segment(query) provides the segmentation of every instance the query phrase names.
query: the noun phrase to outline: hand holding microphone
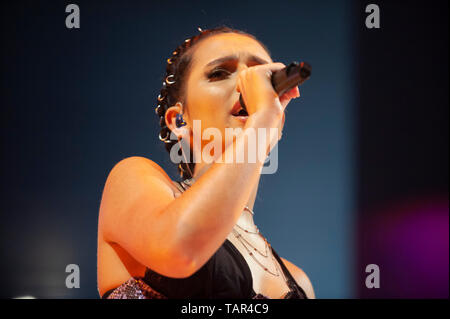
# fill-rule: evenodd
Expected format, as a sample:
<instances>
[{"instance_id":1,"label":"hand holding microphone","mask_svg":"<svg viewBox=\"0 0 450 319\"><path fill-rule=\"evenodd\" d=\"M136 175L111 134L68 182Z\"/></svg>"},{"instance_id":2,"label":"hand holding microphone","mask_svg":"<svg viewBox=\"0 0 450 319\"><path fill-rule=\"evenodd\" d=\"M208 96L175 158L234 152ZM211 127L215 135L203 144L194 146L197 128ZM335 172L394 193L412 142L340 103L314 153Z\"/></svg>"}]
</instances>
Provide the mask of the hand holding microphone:
<instances>
[{"instance_id":1,"label":"hand holding microphone","mask_svg":"<svg viewBox=\"0 0 450 319\"><path fill-rule=\"evenodd\" d=\"M238 91L241 93L239 99L241 105L249 114L254 113L246 107L248 104L251 109L253 103L264 103L263 100L269 100L276 97L281 97L287 92L300 85L310 77L311 73L311 66L305 62L293 62L286 67L283 63L273 63L256 66L241 72L238 82ZM270 78L271 87L269 89L267 81L263 81L264 74ZM264 96L268 93L275 93L275 95ZM252 97L252 93L258 96L259 94L259 98ZM251 84L248 89L246 85L249 81ZM288 96L289 100L294 96ZM245 99L243 96L242 91L244 91ZM246 99L250 99L250 101L246 101ZM283 111L284 109L285 105L283 105Z\"/></svg>"},{"instance_id":2,"label":"hand holding microphone","mask_svg":"<svg viewBox=\"0 0 450 319\"><path fill-rule=\"evenodd\" d=\"M253 126L269 128L277 128L278 136L273 136L270 134L269 140L271 141L267 148L267 155L274 145L273 140L278 141L281 137L285 119L284 110L291 99L300 96L298 86L308 79L311 73L311 68L309 64L302 62L301 63L293 62L287 67L282 63L272 63L255 66L241 71L238 78L237 86L237 90L240 94L239 103L249 116L246 126Z\"/></svg>"}]
</instances>

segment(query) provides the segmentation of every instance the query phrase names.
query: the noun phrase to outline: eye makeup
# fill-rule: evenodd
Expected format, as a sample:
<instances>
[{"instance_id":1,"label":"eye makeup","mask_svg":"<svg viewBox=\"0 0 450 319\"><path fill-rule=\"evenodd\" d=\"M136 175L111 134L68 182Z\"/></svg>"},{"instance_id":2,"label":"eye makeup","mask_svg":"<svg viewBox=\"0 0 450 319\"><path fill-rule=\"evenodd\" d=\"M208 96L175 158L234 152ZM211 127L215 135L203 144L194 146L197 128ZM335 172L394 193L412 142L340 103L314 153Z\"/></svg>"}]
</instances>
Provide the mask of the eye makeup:
<instances>
[{"instance_id":1,"label":"eye makeup","mask_svg":"<svg viewBox=\"0 0 450 319\"><path fill-rule=\"evenodd\" d=\"M221 68L216 68L209 72L207 74L207 78L210 79L219 79L230 75L232 74L228 71Z\"/></svg>"},{"instance_id":2,"label":"eye makeup","mask_svg":"<svg viewBox=\"0 0 450 319\"><path fill-rule=\"evenodd\" d=\"M205 72L206 78L210 80L218 80L223 79L229 76L236 71L239 60L238 56L231 55L233 56L228 56L217 59L207 64L207 66L218 65L210 71L209 70ZM268 63L268 62L260 58L253 55L250 55L247 60L248 67Z\"/></svg>"},{"instance_id":3,"label":"eye makeup","mask_svg":"<svg viewBox=\"0 0 450 319\"><path fill-rule=\"evenodd\" d=\"M210 80L218 80L223 79L229 76L234 72L236 71L238 61L236 60L227 60L229 61L224 61L210 70L209 69L206 73L206 77Z\"/></svg>"}]
</instances>

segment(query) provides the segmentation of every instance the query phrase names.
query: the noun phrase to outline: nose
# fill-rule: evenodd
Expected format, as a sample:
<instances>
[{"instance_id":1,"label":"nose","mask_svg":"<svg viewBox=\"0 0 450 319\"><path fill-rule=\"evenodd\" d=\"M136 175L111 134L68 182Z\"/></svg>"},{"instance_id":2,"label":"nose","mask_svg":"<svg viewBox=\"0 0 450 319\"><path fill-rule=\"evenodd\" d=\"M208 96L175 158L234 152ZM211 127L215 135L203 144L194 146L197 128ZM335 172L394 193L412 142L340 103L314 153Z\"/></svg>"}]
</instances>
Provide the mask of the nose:
<instances>
[{"instance_id":1,"label":"nose","mask_svg":"<svg viewBox=\"0 0 450 319\"><path fill-rule=\"evenodd\" d=\"M243 63L239 63L238 70L239 72L245 69L248 69L249 67L247 64Z\"/></svg>"},{"instance_id":2,"label":"nose","mask_svg":"<svg viewBox=\"0 0 450 319\"><path fill-rule=\"evenodd\" d=\"M238 76L240 72L244 70L249 68L250 67L246 65L248 64L243 63L239 63L238 67L237 68L236 73ZM236 83L235 90L237 91L238 88L237 83L237 78L239 77L236 77Z\"/></svg>"}]
</instances>

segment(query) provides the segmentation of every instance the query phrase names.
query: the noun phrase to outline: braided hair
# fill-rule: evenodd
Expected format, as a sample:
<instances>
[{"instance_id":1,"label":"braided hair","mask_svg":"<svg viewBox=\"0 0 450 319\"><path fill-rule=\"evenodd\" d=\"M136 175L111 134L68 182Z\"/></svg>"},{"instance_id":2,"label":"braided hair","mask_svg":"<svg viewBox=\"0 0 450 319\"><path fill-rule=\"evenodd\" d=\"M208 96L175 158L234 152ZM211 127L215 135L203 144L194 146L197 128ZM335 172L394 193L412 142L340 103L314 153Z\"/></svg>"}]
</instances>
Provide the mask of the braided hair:
<instances>
[{"instance_id":1,"label":"braided hair","mask_svg":"<svg viewBox=\"0 0 450 319\"><path fill-rule=\"evenodd\" d=\"M178 140L171 139L171 130L167 126L165 120L165 114L167 109L182 99L184 95L185 85L187 77L192 60L192 48L201 41L213 35L224 33L234 33L248 36L259 42L264 49L270 54L265 45L259 41L252 35L240 30L230 28L226 26L221 26L211 29L204 30L198 28L200 33L185 40L173 52L171 57L167 59L166 74L164 78L163 86L157 99L157 106L154 110L161 120L159 122L161 127L159 135L160 140L164 142L166 150L170 153L173 146L178 143ZM191 174L194 170L195 165L192 152L190 152L190 158L188 163L182 161L178 166L178 171L183 180L194 177ZM181 151L180 147L179 156Z\"/></svg>"}]
</instances>

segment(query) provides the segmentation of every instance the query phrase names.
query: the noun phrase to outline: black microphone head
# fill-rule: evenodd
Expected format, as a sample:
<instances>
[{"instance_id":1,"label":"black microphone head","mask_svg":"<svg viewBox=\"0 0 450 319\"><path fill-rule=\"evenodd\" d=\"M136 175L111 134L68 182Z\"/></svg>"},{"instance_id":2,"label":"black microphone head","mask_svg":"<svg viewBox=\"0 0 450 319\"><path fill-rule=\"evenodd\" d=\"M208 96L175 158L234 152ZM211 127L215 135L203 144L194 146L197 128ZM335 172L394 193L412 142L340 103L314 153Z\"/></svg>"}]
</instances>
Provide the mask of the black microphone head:
<instances>
[{"instance_id":1,"label":"black microphone head","mask_svg":"<svg viewBox=\"0 0 450 319\"><path fill-rule=\"evenodd\" d=\"M306 78L310 77L311 73L311 69L312 69L310 64L306 62L302 62L300 66L301 66L300 70L300 74L302 78L306 79Z\"/></svg>"}]
</instances>

